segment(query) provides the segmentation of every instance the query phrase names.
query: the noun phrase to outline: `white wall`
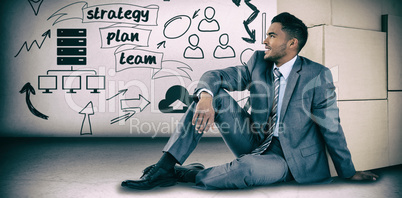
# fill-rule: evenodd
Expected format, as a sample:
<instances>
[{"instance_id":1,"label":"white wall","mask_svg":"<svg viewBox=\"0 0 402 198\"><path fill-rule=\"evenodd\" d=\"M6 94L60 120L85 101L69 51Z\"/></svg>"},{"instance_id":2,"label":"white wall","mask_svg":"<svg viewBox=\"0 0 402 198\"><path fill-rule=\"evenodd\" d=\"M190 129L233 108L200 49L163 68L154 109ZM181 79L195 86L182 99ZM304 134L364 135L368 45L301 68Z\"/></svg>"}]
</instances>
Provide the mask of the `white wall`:
<instances>
[{"instance_id":1,"label":"white wall","mask_svg":"<svg viewBox=\"0 0 402 198\"><path fill-rule=\"evenodd\" d=\"M276 14L276 0L253 0L249 6L242 1L238 6L232 1L198 1L176 0L172 1L156 0L149 1L99 0L89 0L85 3L71 0L55 1L7 1L2 2L1 42L2 50L1 68L2 72L1 85L1 111L0 136L64 136L79 137L84 134L95 137L112 136L168 136L183 113L163 113L159 107L171 87L180 85L191 94L202 74L207 70L239 65L248 60L254 50L263 49L262 41L271 20ZM87 29L86 43L87 54L83 57L87 58L87 63L83 65L74 64L62 65L56 59L68 57L57 54L58 39L79 37L62 37L57 35L57 31L64 28ZM119 64L122 52L126 55L151 55L156 57L157 64ZM81 88L74 93L63 90L62 78L70 75L81 76ZM105 89L94 94L87 87L88 83L86 79L90 75L105 76ZM123 10L122 19L92 19L96 8L118 12L120 6ZM26 93L18 93L28 81L34 89L37 95L30 94L31 106L46 116L31 113L27 106ZM108 44L108 35L117 34L118 29L122 33L140 33L139 41L118 41L112 38ZM50 93L43 93L44 79L39 83L40 76L52 76L57 78L57 88ZM128 10L144 10L144 15L138 23L134 19L125 20L124 13ZM251 38L242 23L258 10L256 18L248 21L250 32L255 31L255 42L246 42L243 38ZM184 54L186 48L193 44L198 44L204 54ZM227 54L214 50L220 45L227 49ZM173 98L169 103L173 102L178 94L175 90L168 98ZM174 108L178 111L187 106L180 103ZM220 40L221 35L226 35L230 38L226 44L226 39ZM124 93L112 98L123 89L129 89ZM206 19L212 17L211 22L200 25ZM235 93L236 97L240 99L244 94ZM146 10L150 13L146 19ZM50 34L43 34L50 29ZM117 119L122 121L113 123Z\"/></svg>"}]
</instances>

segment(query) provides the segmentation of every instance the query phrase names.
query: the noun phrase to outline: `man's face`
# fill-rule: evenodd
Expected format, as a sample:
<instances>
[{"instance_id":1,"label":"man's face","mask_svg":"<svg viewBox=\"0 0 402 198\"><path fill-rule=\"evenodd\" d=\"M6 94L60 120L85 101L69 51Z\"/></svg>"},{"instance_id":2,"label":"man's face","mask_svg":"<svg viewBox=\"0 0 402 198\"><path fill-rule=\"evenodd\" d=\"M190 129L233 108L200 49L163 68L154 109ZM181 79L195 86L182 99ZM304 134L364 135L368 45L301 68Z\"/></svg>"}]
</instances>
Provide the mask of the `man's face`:
<instances>
[{"instance_id":1,"label":"man's face","mask_svg":"<svg viewBox=\"0 0 402 198\"><path fill-rule=\"evenodd\" d=\"M289 40L287 35L283 30L282 32L282 27L281 23L272 23L268 30L267 34L267 38L264 40L265 48L267 49L265 53L264 59L267 60L272 61L276 63L280 62L280 61L283 57L287 55L287 43Z\"/></svg>"}]
</instances>

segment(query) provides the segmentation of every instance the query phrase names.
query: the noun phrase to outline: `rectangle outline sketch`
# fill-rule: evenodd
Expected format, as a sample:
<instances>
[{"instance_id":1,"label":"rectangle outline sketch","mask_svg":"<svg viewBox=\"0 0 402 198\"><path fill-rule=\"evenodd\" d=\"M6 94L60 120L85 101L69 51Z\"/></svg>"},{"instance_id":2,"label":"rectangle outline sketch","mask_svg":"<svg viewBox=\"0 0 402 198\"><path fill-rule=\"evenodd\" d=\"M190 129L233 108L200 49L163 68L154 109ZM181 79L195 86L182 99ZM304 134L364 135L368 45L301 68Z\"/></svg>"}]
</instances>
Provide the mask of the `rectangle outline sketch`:
<instances>
[{"instance_id":1,"label":"rectangle outline sketch","mask_svg":"<svg viewBox=\"0 0 402 198\"><path fill-rule=\"evenodd\" d=\"M63 75L62 78L62 89L64 90L68 90L70 91L66 93L77 93L73 91L76 90L81 90L81 83L82 81L81 76L75 75ZM65 88L65 78L68 77L74 77L79 79L79 87L77 88Z\"/></svg>"},{"instance_id":2,"label":"rectangle outline sketch","mask_svg":"<svg viewBox=\"0 0 402 198\"><path fill-rule=\"evenodd\" d=\"M53 93L49 91L52 90L57 90L57 76L55 75L39 75L38 78L38 90L46 90L42 93ZM50 88L48 87L45 88L40 85L42 85L41 80L42 79L44 78L53 78L54 80L54 87Z\"/></svg>"},{"instance_id":3,"label":"rectangle outline sketch","mask_svg":"<svg viewBox=\"0 0 402 198\"><path fill-rule=\"evenodd\" d=\"M105 80L106 78L106 76L102 75L87 75L86 78L86 89L89 90L105 90L106 86ZM93 78L91 77L102 78L103 78L103 85L102 85L103 87L102 88L96 87L98 88L89 87L89 78ZM99 83L99 80L98 81Z\"/></svg>"}]
</instances>

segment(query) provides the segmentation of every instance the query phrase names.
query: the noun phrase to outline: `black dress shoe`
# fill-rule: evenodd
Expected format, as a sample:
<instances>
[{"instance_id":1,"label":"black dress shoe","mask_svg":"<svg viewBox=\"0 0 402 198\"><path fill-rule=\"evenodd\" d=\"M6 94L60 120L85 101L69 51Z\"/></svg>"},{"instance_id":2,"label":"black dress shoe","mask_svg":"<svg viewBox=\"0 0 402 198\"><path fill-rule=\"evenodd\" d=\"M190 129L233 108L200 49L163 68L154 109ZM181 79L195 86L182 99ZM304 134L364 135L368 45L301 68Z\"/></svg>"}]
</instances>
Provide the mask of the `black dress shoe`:
<instances>
[{"instance_id":1,"label":"black dress shoe","mask_svg":"<svg viewBox=\"0 0 402 198\"><path fill-rule=\"evenodd\" d=\"M177 165L174 167L176 178L177 176L178 182L185 182L183 183L191 182L195 183L195 176L197 173L205 168L201 163L193 163L185 166L181 166Z\"/></svg>"},{"instance_id":2,"label":"black dress shoe","mask_svg":"<svg viewBox=\"0 0 402 198\"><path fill-rule=\"evenodd\" d=\"M178 179L175 175L175 174L174 170L166 170L156 165L151 165L144 170L144 173L139 180L128 180L121 182L121 186L139 190L147 190L151 189L155 187L165 187L172 186L176 184Z\"/></svg>"}]
</instances>

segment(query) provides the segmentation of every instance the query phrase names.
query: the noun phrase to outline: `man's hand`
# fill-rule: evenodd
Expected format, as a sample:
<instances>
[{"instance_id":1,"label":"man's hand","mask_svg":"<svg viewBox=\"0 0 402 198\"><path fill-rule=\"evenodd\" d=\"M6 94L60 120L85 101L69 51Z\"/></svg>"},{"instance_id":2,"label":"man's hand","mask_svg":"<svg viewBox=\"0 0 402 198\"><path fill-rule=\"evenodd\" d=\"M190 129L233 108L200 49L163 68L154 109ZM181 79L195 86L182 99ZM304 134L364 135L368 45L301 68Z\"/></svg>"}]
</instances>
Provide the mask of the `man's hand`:
<instances>
[{"instance_id":1,"label":"man's hand","mask_svg":"<svg viewBox=\"0 0 402 198\"><path fill-rule=\"evenodd\" d=\"M374 181L378 179L379 177L379 176L369 171L357 171L354 176L353 176L349 179L355 181L360 181L369 180Z\"/></svg>"},{"instance_id":2,"label":"man's hand","mask_svg":"<svg viewBox=\"0 0 402 198\"><path fill-rule=\"evenodd\" d=\"M214 111L212 103L212 96L206 92L202 92L200 96L200 99L196 107L196 109L193 117L192 124L195 125L195 128L198 133L203 133L204 131L208 131L211 126L213 126L214 122L215 111Z\"/></svg>"}]
</instances>

